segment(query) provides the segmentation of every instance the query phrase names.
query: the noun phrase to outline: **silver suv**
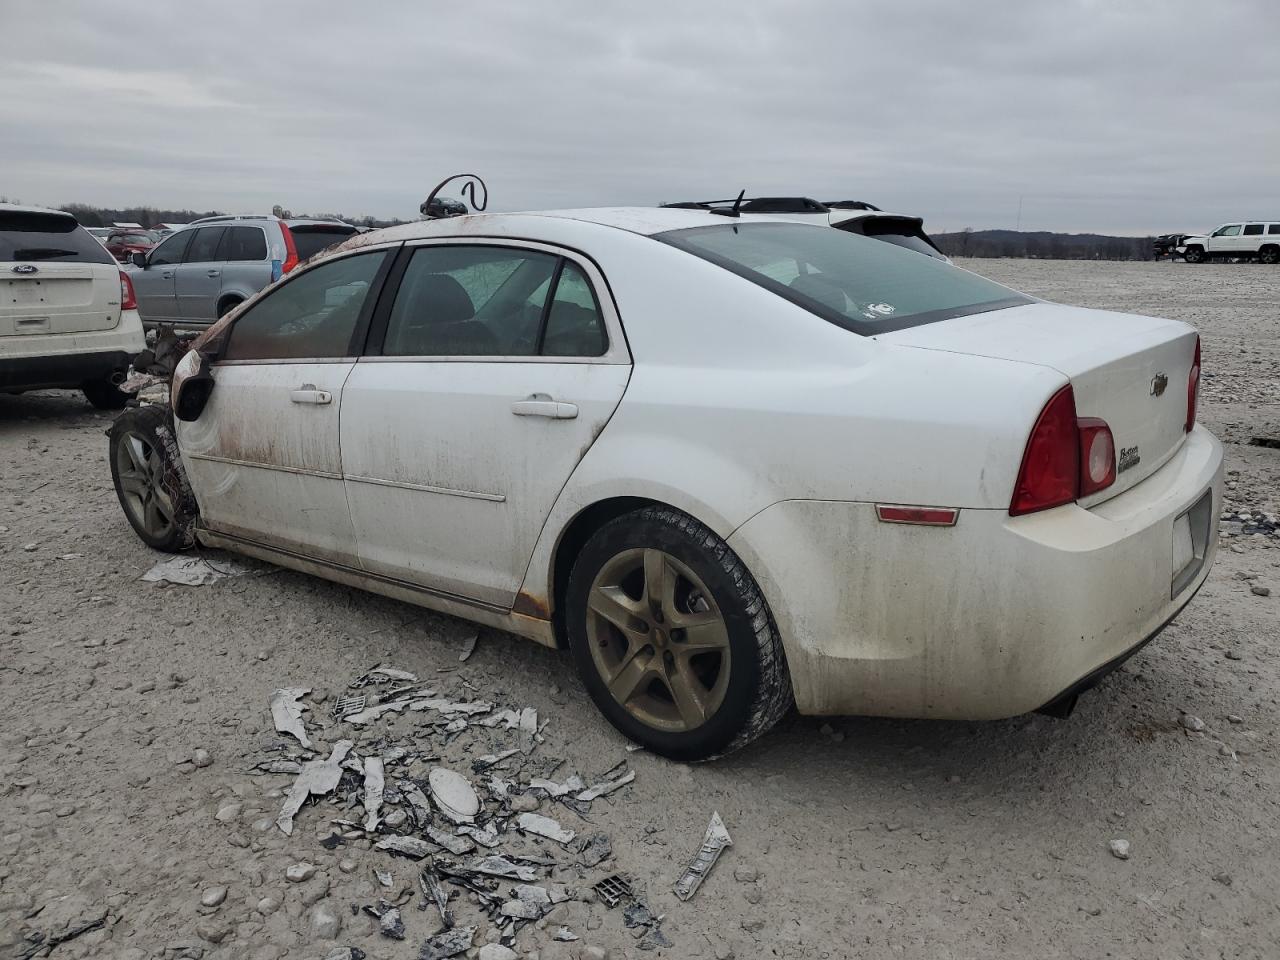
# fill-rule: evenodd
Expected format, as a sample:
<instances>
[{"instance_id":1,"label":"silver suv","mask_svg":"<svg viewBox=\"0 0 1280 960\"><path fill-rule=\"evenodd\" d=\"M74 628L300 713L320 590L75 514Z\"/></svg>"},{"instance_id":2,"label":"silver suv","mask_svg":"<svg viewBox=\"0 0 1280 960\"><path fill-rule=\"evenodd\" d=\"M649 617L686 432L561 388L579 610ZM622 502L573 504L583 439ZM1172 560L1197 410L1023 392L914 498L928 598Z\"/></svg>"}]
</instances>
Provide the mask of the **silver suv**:
<instances>
[{"instance_id":1,"label":"silver suv","mask_svg":"<svg viewBox=\"0 0 1280 960\"><path fill-rule=\"evenodd\" d=\"M334 220L279 219L273 216L220 216L198 220L172 234L146 254L134 254L129 272L137 294L139 313L147 326L164 323L186 328L205 327L316 253L358 232L356 227Z\"/></svg>"}]
</instances>

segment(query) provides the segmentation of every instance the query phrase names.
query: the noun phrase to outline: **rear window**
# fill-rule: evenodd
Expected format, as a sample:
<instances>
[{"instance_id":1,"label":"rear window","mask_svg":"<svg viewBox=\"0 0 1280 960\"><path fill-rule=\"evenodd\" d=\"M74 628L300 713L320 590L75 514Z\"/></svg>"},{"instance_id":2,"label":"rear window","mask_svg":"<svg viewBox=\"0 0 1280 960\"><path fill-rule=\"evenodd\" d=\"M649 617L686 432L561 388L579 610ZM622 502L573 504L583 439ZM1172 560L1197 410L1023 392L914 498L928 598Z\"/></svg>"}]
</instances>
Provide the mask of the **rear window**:
<instances>
[{"instance_id":1,"label":"rear window","mask_svg":"<svg viewBox=\"0 0 1280 960\"><path fill-rule=\"evenodd\" d=\"M932 322L1034 302L1031 298L935 258L924 257L896 245L834 229L793 223L730 223L660 233L655 238L723 267L848 330L868 336Z\"/></svg>"},{"instance_id":2,"label":"rear window","mask_svg":"<svg viewBox=\"0 0 1280 960\"><path fill-rule=\"evenodd\" d=\"M86 231L71 216L34 212L0 211L0 262L31 261L85 262L111 264L115 262L103 245Z\"/></svg>"},{"instance_id":3,"label":"rear window","mask_svg":"<svg viewBox=\"0 0 1280 960\"><path fill-rule=\"evenodd\" d=\"M299 259L304 260L329 247L341 242L357 232L355 228L338 225L326 225L308 226L301 225L289 227Z\"/></svg>"},{"instance_id":4,"label":"rear window","mask_svg":"<svg viewBox=\"0 0 1280 960\"><path fill-rule=\"evenodd\" d=\"M1263 232L1263 224L1249 224L1244 226L1243 234L1247 236L1261 235Z\"/></svg>"}]
</instances>

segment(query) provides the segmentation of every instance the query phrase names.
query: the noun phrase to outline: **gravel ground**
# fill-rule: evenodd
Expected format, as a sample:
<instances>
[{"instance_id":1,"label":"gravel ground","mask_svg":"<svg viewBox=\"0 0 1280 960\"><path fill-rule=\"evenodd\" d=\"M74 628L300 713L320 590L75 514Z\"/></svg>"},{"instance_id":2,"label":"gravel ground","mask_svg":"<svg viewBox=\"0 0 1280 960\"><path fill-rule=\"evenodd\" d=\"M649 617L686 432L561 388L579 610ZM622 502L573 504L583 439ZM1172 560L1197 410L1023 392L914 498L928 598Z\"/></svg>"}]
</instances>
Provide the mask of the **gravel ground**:
<instances>
[{"instance_id":1,"label":"gravel ground","mask_svg":"<svg viewBox=\"0 0 1280 960\"><path fill-rule=\"evenodd\" d=\"M581 833L607 833L614 857L598 867L558 866L549 877L579 891L611 871L629 874L674 946L641 953L640 934L602 903L568 902L517 935L521 957L829 957L1274 957L1280 954L1277 720L1280 540L1235 524L1205 589L1164 635L1085 697L1068 721L1032 716L985 724L790 717L765 740L719 763L689 767L630 752L584 697L567 656L484 629L473 657L460 664L468 624L289 572L267 570L201 587L161 587L138 579L157 559L132 534L115 500L104 455L109 420L69 393L0 396L0 957L30 955L32 935L54 936L105 916L104 924L54 948L53 957L322 958L347 945L376 958L411 958L438 927L436 912L417 909L417 863L388 856L354 837L331 851L318 842L348 810L324 803L302 810L291 838L271 826L292 776L248 774L278 741L266 705L275 687L314 687L307 728L326 749L341 733L321 701L378 662L415 672L448 696L537 709L544 741L500 768L511 778L579 772L588 783L625 758L636 781L577 813L543 800L540 810ZM1280 438L1279 268L984 260L966 265L1023 290L1063 302L1176 317L1197 324L1204 336L1204 420L1227 441L1230 509L1280 514L1280 450L1248 445L1256 437ZM692 902L680 903L670 889L716 810L734 839ZM469 774L465 760L515 743L513 732L471 728L446 745L436 720L425 748ZM409 888L416 894L403 907L406 941L382 938L376 918L351 911ZM378 720L364 740L414 745L422 714ZM483 945L491 927L465 899L454 907ZM315 876L290 883L286 868L309 861ZM582 938L565 944L551 939L562 923ZM1116 839L1129 841L1127 860L1112 853ZM548 841L541 851L572 861ZM391 871L389 889L372 870Z\"/></svg>"}]
</instances>

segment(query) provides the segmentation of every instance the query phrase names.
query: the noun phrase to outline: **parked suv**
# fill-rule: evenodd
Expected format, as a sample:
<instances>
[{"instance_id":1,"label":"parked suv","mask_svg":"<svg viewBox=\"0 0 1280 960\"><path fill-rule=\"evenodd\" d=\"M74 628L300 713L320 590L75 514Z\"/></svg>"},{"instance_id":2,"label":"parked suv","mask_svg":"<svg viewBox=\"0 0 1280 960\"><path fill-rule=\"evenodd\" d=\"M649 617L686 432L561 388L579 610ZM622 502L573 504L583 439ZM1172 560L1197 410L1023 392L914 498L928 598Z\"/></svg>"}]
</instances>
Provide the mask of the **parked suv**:
<instances>
[{"instance_id":1,"label":"parked suv","mask_svg":"<svg viewBox=\"0 0 1280 960\"><path fill-rule=\"evenodd\" d=\"M170 235L147 254L134 255L130 272L137 293L140 313L145 324L168 323L187 328L200 328L208 325L316 253L358 232L354 226L338 221L282 219L271 216L224 216L201 219Z\"/></svg>"},{"instance_id":2,"label":"parked suv","mask_svg":"<svg viewBox=\"0 0 1280 960\"><path fill-rule=\"evenodd\" d=\"M43 388L79 388L93 405L105 409L123 407L128 396L116 388L124 379L133 358L146 347L131 281L99 241L78 224L70 214L53 210L0 203L0 392L14 393Z\"/></svg>"},{"instance_id":3,"label":"parked suv","mask_svg":"<svg viewBox=\"0 0 1280 960\"><path fill-rule=\"evenodd\" d=\"M1238 221L1233 223L1224 224L1206 236L1188 236L1178 249L1188 263L1199 263L1216 258L1257 258L1260 262L1270 264L1280 263L1280 221Z\"/></svg>"}]
</instances>

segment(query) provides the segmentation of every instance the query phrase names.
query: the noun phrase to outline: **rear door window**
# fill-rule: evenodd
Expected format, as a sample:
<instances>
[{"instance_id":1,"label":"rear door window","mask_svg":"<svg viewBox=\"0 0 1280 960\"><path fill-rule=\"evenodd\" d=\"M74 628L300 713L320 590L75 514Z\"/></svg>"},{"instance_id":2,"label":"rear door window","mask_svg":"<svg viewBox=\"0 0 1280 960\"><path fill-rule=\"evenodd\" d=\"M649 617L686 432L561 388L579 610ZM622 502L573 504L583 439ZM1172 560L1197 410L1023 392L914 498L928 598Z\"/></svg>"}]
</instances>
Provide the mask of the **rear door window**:
<instances>
[{"instance_id":1,"label":"rear door window","mask_svg":"<svg viewBox=\"0 0 1280 960\"><path fill-rule=\"evenodd\" d=\"M565 259L547 315L539 352L543 356L570 357L599 357L607 351L608 341L603 320L595 295L587 278L576 264Z\"/></svg>"},{"instance_id":2,"label":"rear door window","mask_svg":"<svg viewBox=\"0 0 1280 960\"><path fill-rule=\"evenodd\" d=\"M262 261L266 259L267 249L265 236L261 228L250 226L231 226L226 229L221 239L219 248L215 256L217 261Z\"/></svg>"},{"instance_id":3,"label":"rear door window","mask_svg":"<svg viewBox=\"0 0 1280 960\"><path fill-rule=\"evenodd\" d=\"M1268 235L1280 235L1280 223L1276 223L1268 225Z\"/></svg>"},{"instance_id":4,"label":"rear door window","mask_svg":"<svg viewBox=\"0 0 1280 960\"><path fill-rule=\"evenodd\" d=\"M113 256L71 216L53 213L0 210L0 262L31 261L81 262L115 264Z\"/></svg>"},{"instance_id":5,"label":"rear door window","mask_svg":"<svg viewBox=\"0 0 1280 960\"><path fill-rule=\"evenodd\" d=\"M355 228L338 225L300 225L290 228L296 252L299 259L304 260L329 247L341 242L357 232Z\"/></svg>"},{"instance_id":6,"label":"rear door window","mask_svg":"<svg viewBox=\"0 0 1280 960\"><path fill-rule=\"evenodd\" d=\"M172 235L152 251L147 264L153 266L181 264L187 247L196 231L184 231Z\"/></svg>"},{"instance_id":7,"label":"rear door window","mask_svg":"<svg viewBox=\"0 0 1280 960\"><path fill-rule=\"evenodd\" d=\"M1263 231L1263 224L1248 224L1244 226L1243 235L1250 236L1262 235Z\"/></svg>"},{"instance_id":8,"label":"rear door window","mask_svg":"<svg viewBox=\"0 0 1280 960\"><path fill-rule=\"evenodd\" d=\"M198 228L195 232L195 236L190 245L184 263L197 263L216 262L219 243L226 228L219 226Z\"/></svg>"}]
</instances>

